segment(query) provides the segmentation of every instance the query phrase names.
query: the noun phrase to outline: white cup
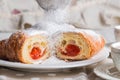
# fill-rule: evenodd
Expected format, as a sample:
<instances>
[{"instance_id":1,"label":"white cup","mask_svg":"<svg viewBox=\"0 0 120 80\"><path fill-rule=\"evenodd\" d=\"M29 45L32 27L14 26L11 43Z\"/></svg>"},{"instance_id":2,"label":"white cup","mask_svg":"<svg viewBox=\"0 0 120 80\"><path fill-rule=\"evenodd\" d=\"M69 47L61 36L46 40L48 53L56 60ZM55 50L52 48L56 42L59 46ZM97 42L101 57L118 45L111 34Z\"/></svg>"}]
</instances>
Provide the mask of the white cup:
<instances>
[{"instance_id":1,"label":"white cup","mask_svg":"<svg viewBox=\"0 0 120 80\"><path fill-rule=\"evenodd\" d=\"M120 41L120 26L116 26L114 29L114 32L116 41Z\"/></svg>"},{"instance_id":2,"label":"white cup","mask_svg":"<svg viewBox=\"0 0 120 80\"><path fill-rule=\"evenodd\" d=\"M111 56L115 66L118 70L119 72L120 70L120 42L115 42L117 43L113 43L111 46Z\"/></svg>"}]
</instances>

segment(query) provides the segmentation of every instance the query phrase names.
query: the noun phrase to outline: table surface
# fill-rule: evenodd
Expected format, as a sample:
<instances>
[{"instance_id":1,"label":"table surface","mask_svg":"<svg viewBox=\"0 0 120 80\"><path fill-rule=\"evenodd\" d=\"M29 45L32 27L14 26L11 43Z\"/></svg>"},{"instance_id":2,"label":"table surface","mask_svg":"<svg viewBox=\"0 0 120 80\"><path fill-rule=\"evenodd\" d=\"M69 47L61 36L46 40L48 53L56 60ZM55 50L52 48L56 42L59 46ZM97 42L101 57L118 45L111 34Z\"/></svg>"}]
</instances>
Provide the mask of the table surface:
<instances>
[{"instance_id":1,"label":"table surface","mask_svg":"<svg viewBox=\"0 0 120 80\"><path fill-rule=\"evenodd\" d=\"M0 80L103 80L103 79L96 76L93 72L93 68L91 67L76 68L75 69L67 70L60 72L52 72L46 73L32 72L28 72L18 71L10 69L4 67L0 67Z\"/></svg>"}]
</instances>

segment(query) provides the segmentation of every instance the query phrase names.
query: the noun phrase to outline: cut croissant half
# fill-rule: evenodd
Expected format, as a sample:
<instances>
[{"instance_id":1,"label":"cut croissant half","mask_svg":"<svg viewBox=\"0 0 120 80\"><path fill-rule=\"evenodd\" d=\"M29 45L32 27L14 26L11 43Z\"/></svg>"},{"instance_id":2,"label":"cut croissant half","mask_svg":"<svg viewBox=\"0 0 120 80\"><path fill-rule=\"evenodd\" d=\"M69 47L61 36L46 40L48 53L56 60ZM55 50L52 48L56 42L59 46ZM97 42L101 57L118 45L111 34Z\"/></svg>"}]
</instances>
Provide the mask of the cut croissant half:
<instances>
[{"instance_id":1,"label":"cut croissant half","mask_svg":"<svg viewBox=\"0 0 120 80\"><path fill-rule=\"evenodd\" d=\"M105 42L104 38L100 35L90 30L80 30L75 31L68 31L62 32L56 35L58 36L54 37L56 38L55 44L55 48L56 56L61 59L68 60L80 60L87 59L91 58L91 57L99 52L104 46Z\"/></svg>"},{"instance_id":2,"label":"cut croissant half","mask_svg":"<svg viewBox=\"0 0 120 80\"><path fill-rule=\"evenodd\" d=\"M46 37L45 37L42 32L37 32L36 34L36 31L31 32L31 30L29 34L25 32L19 31L20 32L16 32L11 35L8 40L4 41L6 40L1 41L1 45L0 44L0 48L3 49L0 54L1 58L10 60L11 61L16 61L29 64L33 64L40 63L44 60L48 58L50 56L48 42ZM42 34L40 34L38 33L42 33ZM2 45L3 45L5 46L1 46Z\"/></svg>"}]
</instances>

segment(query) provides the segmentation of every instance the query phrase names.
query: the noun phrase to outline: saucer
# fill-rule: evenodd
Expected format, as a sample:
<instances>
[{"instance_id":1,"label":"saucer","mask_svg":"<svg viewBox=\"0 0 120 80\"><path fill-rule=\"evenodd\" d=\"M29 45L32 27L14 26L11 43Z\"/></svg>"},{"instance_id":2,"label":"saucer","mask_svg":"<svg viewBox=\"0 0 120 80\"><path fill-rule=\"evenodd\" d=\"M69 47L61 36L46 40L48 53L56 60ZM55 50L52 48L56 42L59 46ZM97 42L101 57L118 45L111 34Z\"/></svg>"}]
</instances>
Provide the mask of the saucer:
<instances>
[{"instance_id":1,"label":"saucer","mask_svg":"<svg viewBox=\"0 0 120 80\"><path fill-rule=\"evenodd\" d=\"M98 76L104 79L111 80L120 80L120 73L115 67L113 62L112 61L109 63L105 63L94 68L94 73Z\"/></svg>"}]
</instances>

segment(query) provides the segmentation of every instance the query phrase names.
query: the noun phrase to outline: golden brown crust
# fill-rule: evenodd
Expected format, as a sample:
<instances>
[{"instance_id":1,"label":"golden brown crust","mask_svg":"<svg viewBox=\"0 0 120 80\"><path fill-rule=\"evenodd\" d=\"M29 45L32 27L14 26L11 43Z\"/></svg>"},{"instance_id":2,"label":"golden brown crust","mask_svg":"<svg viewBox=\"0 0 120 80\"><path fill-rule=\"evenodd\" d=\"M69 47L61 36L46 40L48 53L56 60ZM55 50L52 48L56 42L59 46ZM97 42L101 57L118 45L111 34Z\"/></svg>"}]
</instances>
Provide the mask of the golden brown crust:
<instances>
[{"instance_id":1,"label":"golden brown crust","mask_svg":"<svg viewBox=\"0 0 120 80\"><path fill-rule=\"evenodd\" d=\"M88 58L92 57L94 55L98 52L104 47L105 43L105 41L103 37L99 35L99 40L95 40L94 38L96 38L91 35L87 34L82 34L85 38L86 42L90 45L91 50L90 55Z\"/></svg>"},{"instance_id":2,"label":"golden brown crust","mask_svg":"<svg viewBox=\"0 0 120 80\"><path fill-rule=\"evenodd\" d=\"M43 56L40 58L36 60L35 60L31 58L29 52L30 54L31 49L32 47L37 46L41 46L42 39L44 42L44 38L46 37L41 36L38 34L34 35L30 35L23 32L17 32L15 33L14 33L10 36L8 40L4 40L0 42L0 50L1 48L0 53L0 59L6 59L11 61L20 62L24 63L31 64L35 62L37 63L37 60L39 63L39 60L44 60L48 58L49 57L49 53L48 52L50 51L45 52L44 56ZM38 40L38 44L37 45L33 44L36 43ZM48 51L48 47L47 45L47 49ZM27 48L30 47L31 47L31 48Z\"/></svg>"},{"instance_id":3,"label":"golden brown crust","mask_svg":"<svg viewBox=\"0 0 120 80\"><path fill-rule=\"evenodd\" d=\"M6 44L7 40L3 40L1 41L0 42L0 59L6 59L6 54L5 56L6 52Z\"/></svg>"},{"instance_id":4,"label":"golden brown crust","mask_svg":"<svg viewBox=\"0 0 120 80\"><path fill-rule=\"evenodd\" d=\"M21 54L22 47L27 36L23 33L21 32L16 32L18 33L13 33L8 40L7 45L6 43L7 47L7 51L6 56L9 60L14 61L21 61L21 57L22 53Z\"/></svg>"},{"instance_id":5,"label":"golden brown crust","mask_svg":"<svg viewBox=\"0 0 120 80\"><path fill-rule=\"evenodd\" d=\"M67 32L63 33L63 35L66 34L70 34L67 36L70 36L74 34L74 35L78 35L79 38L79 36L82 37L89 47L89 51L90 50L87 54L87 56L86 54L84 58L83 56L81 57L72 56L74 57L71 56L71 57L63 55L62 56L58 55L58 53L61 54L59 51L60 50L55 50L57 51L56 54L57 57L64 60L71 61L82 60L90 58L94 55L98 53L104 46L105 45L105 41L103 37L99 35L95 36L92 36L95 34L92 35L87 33L79 32L80 33L76 32L78 33L74 32L68 32L66 33ZM56 48L57 49L59 49L57 45ZM65 57L62 57L63 56Z\"/></svg>"}]
</instances>

